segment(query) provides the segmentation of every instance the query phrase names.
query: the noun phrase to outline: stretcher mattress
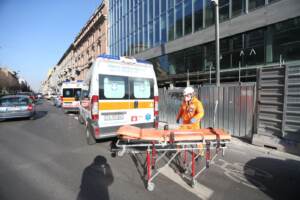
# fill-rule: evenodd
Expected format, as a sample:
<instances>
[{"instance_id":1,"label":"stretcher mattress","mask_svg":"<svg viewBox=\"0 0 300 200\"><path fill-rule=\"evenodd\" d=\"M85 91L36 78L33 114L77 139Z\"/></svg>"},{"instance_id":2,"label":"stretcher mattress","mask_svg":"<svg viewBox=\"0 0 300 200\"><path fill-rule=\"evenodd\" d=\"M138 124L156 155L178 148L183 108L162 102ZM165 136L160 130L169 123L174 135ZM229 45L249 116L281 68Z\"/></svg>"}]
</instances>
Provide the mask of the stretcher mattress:
<instances>
[{"instance_id":1,"label":"stretcher mattress","mask_svg":"<svg viewBox=\"0 0 300 200\"><path fill-rule=\"evenodd\" d=\"M183 128L171 130L159 130L152 128L140 128L133 126L127 125L119 128L117 132L119 138L127 140L134 140L157 141L161 142L168 141L172 141L176 142L183 141L190 141L211 140L230 140L231 138L230 134L229 134L222 129L206 128L191 130Z\"/></svg>"}]
</instances>

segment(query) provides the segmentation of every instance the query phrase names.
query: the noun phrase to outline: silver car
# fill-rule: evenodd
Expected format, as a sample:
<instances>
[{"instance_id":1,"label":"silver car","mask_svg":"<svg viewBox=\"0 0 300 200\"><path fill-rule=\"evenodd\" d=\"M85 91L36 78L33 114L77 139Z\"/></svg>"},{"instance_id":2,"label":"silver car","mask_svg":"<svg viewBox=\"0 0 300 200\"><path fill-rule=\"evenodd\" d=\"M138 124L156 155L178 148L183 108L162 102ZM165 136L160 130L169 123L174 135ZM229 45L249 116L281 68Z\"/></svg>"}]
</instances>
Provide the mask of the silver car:
<instances>
[{"instance_id":1,"label":"silver car","mask_svg":"<svg viewBox=\"0 0 300 200\"><path fill-rule=\"evenodd\" d=\"M25 95L8 95L10 96L5 96L0 98L0 120L10 119L15 118L27 118L34 119L35 111L35 106L32 100L29 96Z\"/></svg>"}]
</instances>

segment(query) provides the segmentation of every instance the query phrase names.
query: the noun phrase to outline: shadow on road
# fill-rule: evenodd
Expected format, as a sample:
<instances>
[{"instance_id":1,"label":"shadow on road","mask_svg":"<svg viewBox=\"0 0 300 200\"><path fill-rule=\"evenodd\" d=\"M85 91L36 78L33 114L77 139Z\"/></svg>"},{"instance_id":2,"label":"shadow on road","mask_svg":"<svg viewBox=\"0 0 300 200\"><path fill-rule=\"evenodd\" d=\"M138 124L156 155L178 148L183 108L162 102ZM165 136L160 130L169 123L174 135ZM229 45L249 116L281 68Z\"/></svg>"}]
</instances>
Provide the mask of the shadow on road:
<instances>
[{"instance_id":1,"label":"shadow on road","mask_svg":"<svg viewBox=\"0 0 300 200\"><path fill-rule=\"evenodd\" d=\"M137 154L130 154L130 156L132 160L133 161L136 168L140 177L143 182L145 189L147 186L147 182L146 178L147 174L147 169L145 160L141 155Z\"/></svg>"},{"instance_id":2,"label":"shadow on road","mask_svg":"<svg viewBox=\"0 0 300 200\"><path fill-rule=\"evenodd\" d=\"M258 189L262 191L273 199L300 199L299 184L300 186L300 161L288 159L284 160L274 159L275 158L258 157L258 158L248 161L244 167L245 176L249 182L255 186Z\"/></svg>"},{"instance_id":3,"label":"shadow on road","mask_svg":"<svg viewBox=\"0 0 300 200\"><path fill-rule=\"evenodd\" d=\"M77 200L109 200L109 196L108 187L112 184L114 179L113 176L112 171L109 164L107 162L106 158L102 156L97 156L94 160L92 164L85 168L85 169L82 175L82 179L80 189L80 191L77 197Z\"/></svg>"},{"instance_id":4,"label":"shadow on road","mask_svg":"<svg viewBox=\"0 0 300 200\"><path fill-rule=\"evenodd\" d=\"M44 117L48 114L48 111L36 111L34 118L35 120L40 119Z\"/></svg>"}]
</instances>

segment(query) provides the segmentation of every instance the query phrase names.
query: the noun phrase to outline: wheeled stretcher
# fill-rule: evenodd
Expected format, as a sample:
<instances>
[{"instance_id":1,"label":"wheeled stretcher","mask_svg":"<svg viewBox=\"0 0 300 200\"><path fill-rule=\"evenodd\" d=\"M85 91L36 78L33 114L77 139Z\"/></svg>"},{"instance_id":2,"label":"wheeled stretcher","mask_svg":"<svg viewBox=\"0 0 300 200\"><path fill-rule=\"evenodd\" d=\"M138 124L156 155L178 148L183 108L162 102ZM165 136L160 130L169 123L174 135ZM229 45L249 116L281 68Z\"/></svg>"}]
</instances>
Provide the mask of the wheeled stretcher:
<instances>
[{"instance_id":1,"label":"wheeled stretcher","mask_svg":"<svg viewBox=\"0 0 300 200\"><path fill-rule=\"evenodd\" d=\"M220 151L224 156L227 143L231 141L231 137L228 133L221 129L207 128L194 130L190 130L189 127L182 126L178 129L172 130L160 130L149 128L142 129L132 126L123 126L117 131L118 135L118 139L113 150L117 153L118 156L122 156L126 153L130 153L134 154L141 153L146 153L145 169L147 170L147 188L150 192L154 189L154 185L153 181L165 166L170 165L177 158L183 166L183 175L189 180L192 187L196 184L196 179L205 169L209 167L209 162L215 158ZM205 164L201 167L196 167L196 161L203 160L202 157L205 158ZM168 160L162 166L158 167L158 163L162 163L163 158ZM215 154L212 156L210 152L215 149ZM188 158L190 158L190 162L188 162Z\"/></svg>"}]
</instances>

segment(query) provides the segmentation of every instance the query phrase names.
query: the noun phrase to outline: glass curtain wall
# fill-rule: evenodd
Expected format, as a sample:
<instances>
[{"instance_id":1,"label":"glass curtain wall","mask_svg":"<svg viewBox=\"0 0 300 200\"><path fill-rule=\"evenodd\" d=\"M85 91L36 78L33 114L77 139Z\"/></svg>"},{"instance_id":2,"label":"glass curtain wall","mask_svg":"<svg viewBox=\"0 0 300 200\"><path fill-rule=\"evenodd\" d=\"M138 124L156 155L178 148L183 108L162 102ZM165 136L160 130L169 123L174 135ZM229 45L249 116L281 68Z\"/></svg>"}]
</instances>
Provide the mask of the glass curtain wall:
<instances>
[{"instance_id":1,"label":"glass curtain wall","mask_svg":"<svg viewBox=\"0 0 300 200\"><path fill-rule=\"evenodd\" d=\"M300 60L300 44L298 36L300 33L300 17L296 18L255 30L225 38L220 40L221 70L244 68L251 66L259 66L268 63L280 62L280 59L287 61ZM158 77L174 76L173 75L186 77L184 74L188 72L191 74L207 72L214 69L215 63L215 46L214 42L196 46L173 53L149 60L154 64ZM244 76L253 76L250 71L243 70Z\"/></svg>"},{"instance_id":2,"label":"glass curtain wall","mask_svg":"<svg viewBox=\"0 0 300 200\"><path fill-rule=\"evenodd\" d=\"M214 23L214 7L211 0L109 0L109 42L110 52L115 55L133 55L167 42L196 32L213 25ZM219 0L220 23L222 22L259 8L263 6L267 3L272 3L280 0ZM223 59L227 59L225 55ZM234 62L230 60L231 64ZM204 47L204 52L206 51Z\"/></svg>"}]
</instances>

